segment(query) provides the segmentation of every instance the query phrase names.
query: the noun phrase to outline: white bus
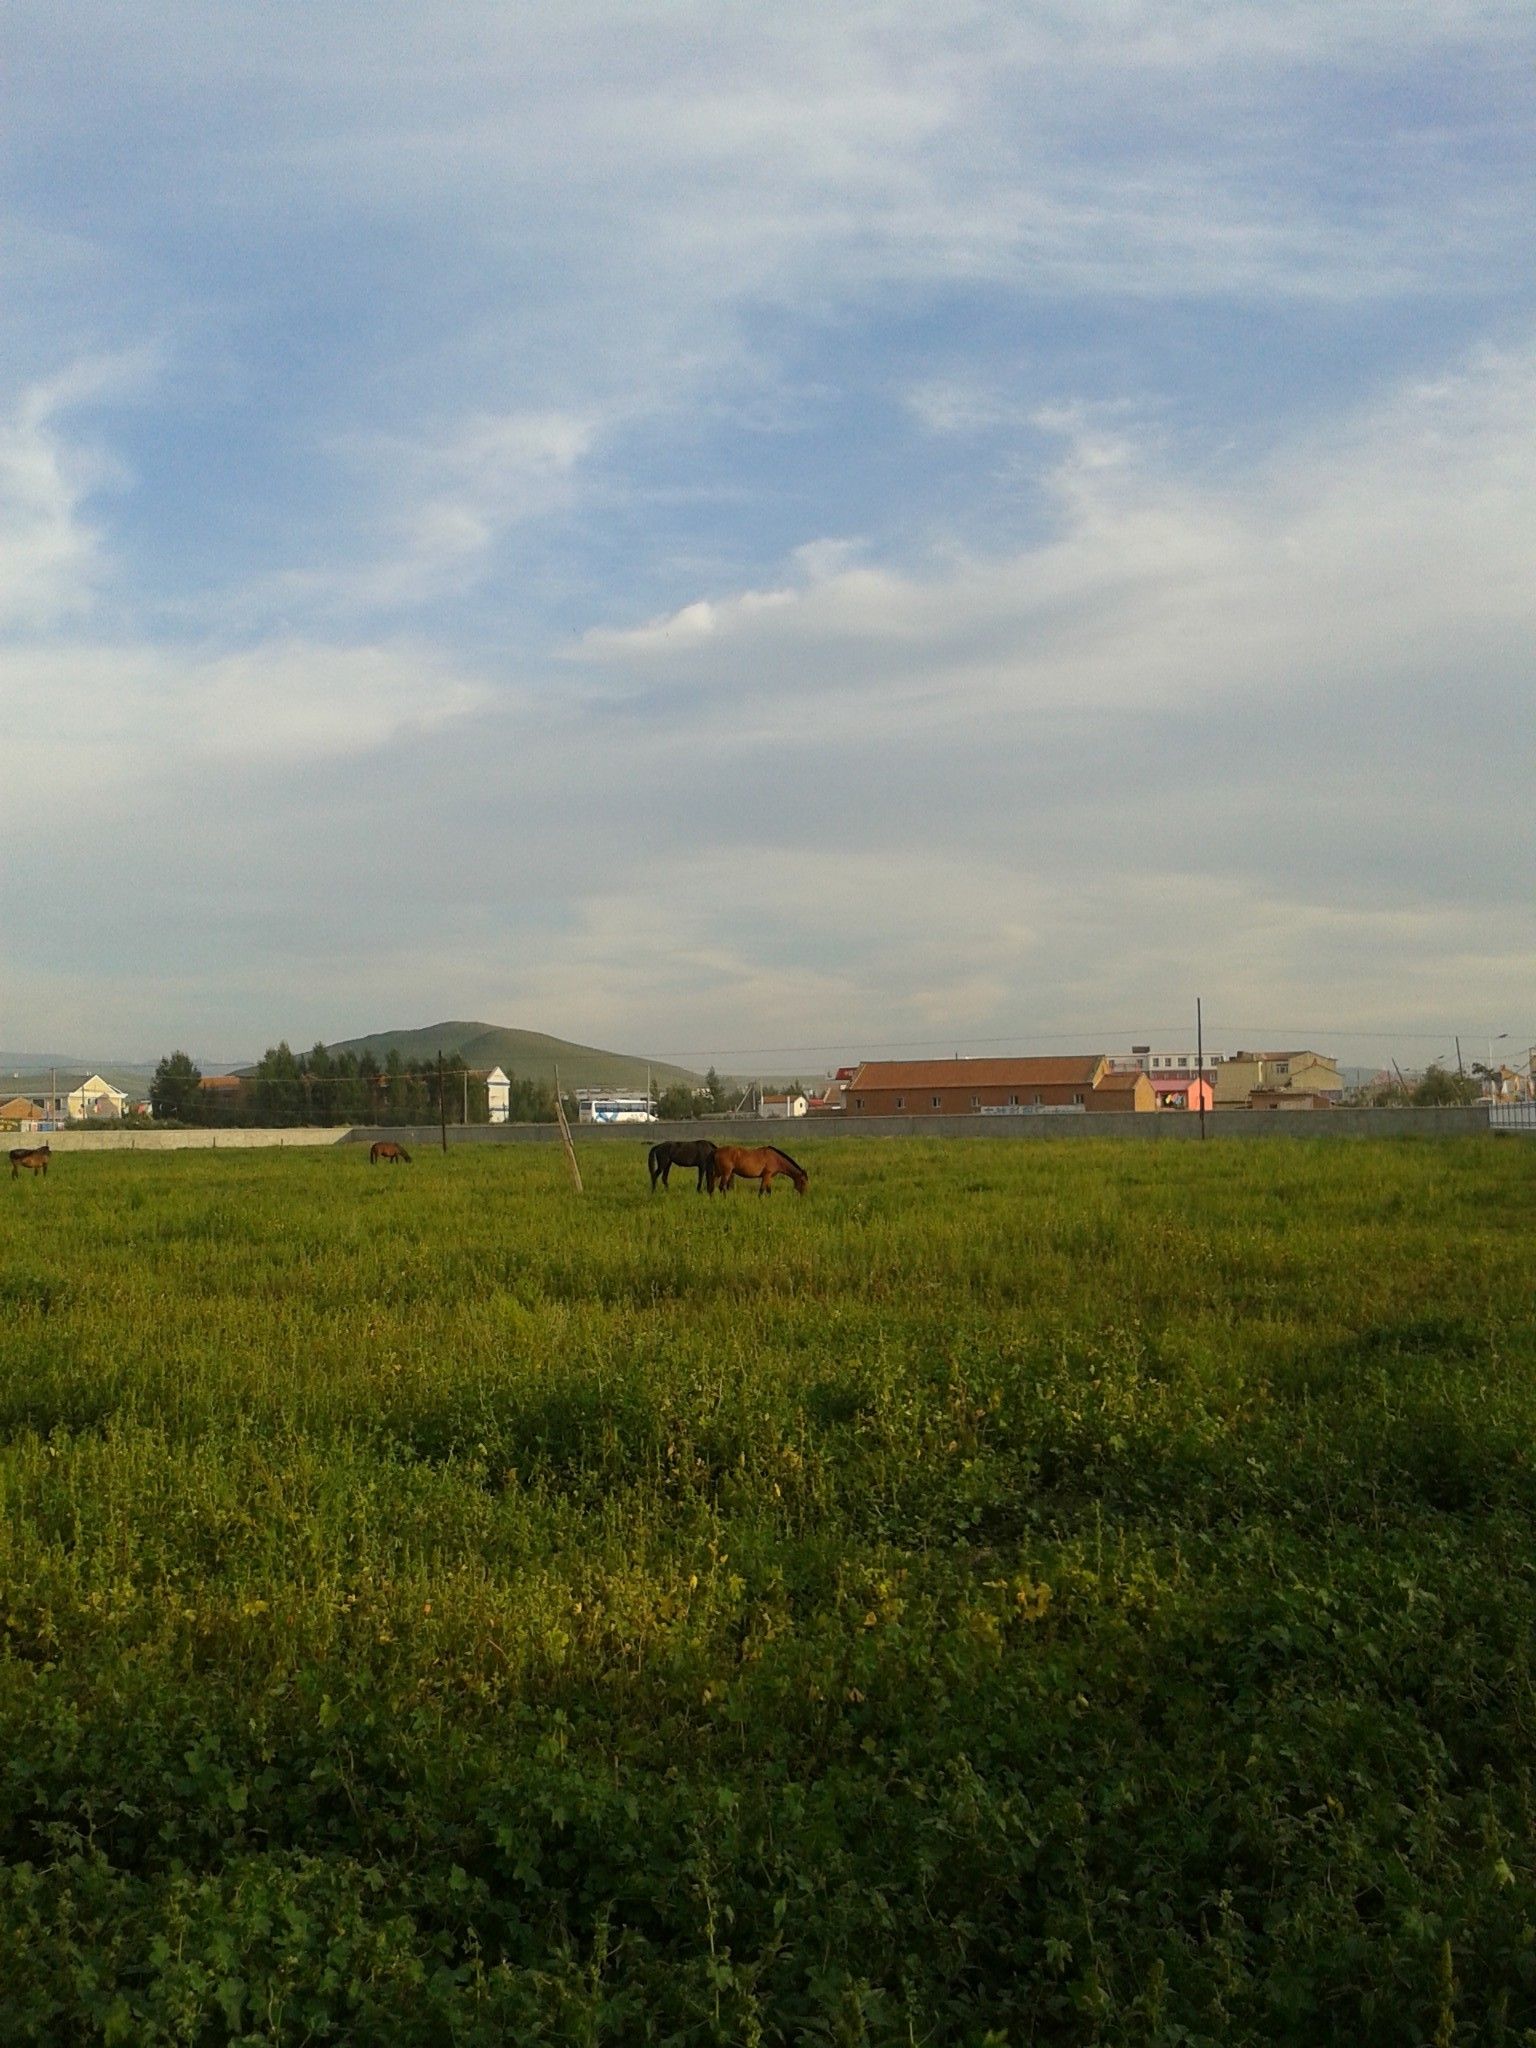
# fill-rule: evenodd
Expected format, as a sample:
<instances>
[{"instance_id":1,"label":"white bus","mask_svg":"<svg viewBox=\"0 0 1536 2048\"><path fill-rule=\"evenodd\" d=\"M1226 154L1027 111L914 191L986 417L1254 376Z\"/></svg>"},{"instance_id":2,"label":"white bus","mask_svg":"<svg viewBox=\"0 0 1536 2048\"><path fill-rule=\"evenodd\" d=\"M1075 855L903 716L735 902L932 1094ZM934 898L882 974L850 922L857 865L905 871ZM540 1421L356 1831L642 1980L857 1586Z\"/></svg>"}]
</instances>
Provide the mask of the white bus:
<instances>
[{"instance_id":1,"label":"white bus","mask_svg":"<svg viewBox=\"0 0 1536 2048\"><path fill-rule=\"evenodd\" d=\"M645 1093L627 1093L598 1089L577 1089L575 1093L578 1106L578 1121L584 1124L649 1123L657 1120L653 1100Z\"/></svg>"}]
</instances>

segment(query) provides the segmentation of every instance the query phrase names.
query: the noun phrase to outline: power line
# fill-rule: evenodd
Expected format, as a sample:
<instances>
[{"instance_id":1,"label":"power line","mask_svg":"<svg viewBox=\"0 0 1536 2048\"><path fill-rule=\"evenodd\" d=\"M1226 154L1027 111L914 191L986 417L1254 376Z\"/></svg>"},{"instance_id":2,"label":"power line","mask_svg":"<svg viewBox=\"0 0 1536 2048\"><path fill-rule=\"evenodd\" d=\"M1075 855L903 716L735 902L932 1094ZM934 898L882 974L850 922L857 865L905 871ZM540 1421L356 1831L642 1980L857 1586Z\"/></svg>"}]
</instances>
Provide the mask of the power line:
<instances>
[{"instance_id":1,"label":"power line","mask_svg":"<svg viewBox=\"0 0 1536 2048\"><path fill-rule=\"evenodd\" d=\"M761 1045L743 1048L712 1047L675 1050L675 1060L710 1058L730 1059L814 1054L854 1043L868 1050L887 1051L942 1045L957 1048L1014 1044L1041 1047L1107 1040L1187 1035L1188 1025L1151 1025L1141 1022L1129 1027L1100 1027L1091 1031L1059 1031L1048 1033L1008 1033L989 1036L960 1036L939 1032L919 1038L876 1041L857 1033L848 1033L801 1045ZM1438 1031L1397 1030L1389 1027L1348 1025L1291 1027L1281 1030L1270 1024L1241 1026L1214 1020L1212 1030L1234 1040L1249 1038L1255 1043L1330 1037L1350 1039L1448 1041L1454 1033L1449 1029ZM1462 1032L1475 1038L1488 1036L1481 1028L1469 1032Z\"/></svg>"},{"instance_id":2,"label":"power line","mask_svg":"<svg viewBox=\"0 0 1536 2048\"><path fill-rule=\"evenodd\" d=\"M673 1061L808 1056L856 1045L865 1052L901 1051L943 1045L958 1053L960 1049L1009 1045L1044 1048L1138 1038L1180 1037L1188 1027L1140 1024L1127 1027L1100 1027L1094 1030L972 1036L937 1033L918 1038L874 1040L853 1032L802 1044L757 1045L739 1048L707 1047L675 1050ZM1234 1041L1249 1040L1255 1045L1329 1038L1449 1043L1455 1033L1347 1025L1289 1027L1234 1025L1213 1020L1212 1032ZM234 1076L249 1085L291 1085L342 1083L366 1079L361 1073L320 1075L310 1069L290 1077L249 1073ZM375 1085L435 1078L435 1062L414 1073L409 1066L393 1077L383 1066L371 1077ZM453 1076L484 1080L493 1069L449 1068ZM1475 1040L1489 1036L1483 1029L1462 1032ZM632 1060L636 1055L613 1055Z\"/></svg>"}]
</instances>

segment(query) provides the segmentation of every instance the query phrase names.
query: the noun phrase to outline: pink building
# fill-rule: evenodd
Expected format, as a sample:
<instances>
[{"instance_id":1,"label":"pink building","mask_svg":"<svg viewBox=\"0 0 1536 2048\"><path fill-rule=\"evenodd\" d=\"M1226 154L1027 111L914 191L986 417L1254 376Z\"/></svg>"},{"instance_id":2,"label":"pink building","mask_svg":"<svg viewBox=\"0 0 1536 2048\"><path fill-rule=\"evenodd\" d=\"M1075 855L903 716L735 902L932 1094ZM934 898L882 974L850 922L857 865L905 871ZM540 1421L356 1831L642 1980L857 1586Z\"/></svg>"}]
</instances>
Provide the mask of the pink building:
<instances>
[{"instance_id":1,"label":"pink building","mask_svg":"<svg viewBox=\"0 0 1536 2048\"><path fill-rule=\"evenodd\" d=\"M1153 1073L1148 1076L1160 1109L1199 1111L1202 1107L1209 1112L1213 1107L1212 1081L1187 1073Z\"/></svg>"}]
</instances>

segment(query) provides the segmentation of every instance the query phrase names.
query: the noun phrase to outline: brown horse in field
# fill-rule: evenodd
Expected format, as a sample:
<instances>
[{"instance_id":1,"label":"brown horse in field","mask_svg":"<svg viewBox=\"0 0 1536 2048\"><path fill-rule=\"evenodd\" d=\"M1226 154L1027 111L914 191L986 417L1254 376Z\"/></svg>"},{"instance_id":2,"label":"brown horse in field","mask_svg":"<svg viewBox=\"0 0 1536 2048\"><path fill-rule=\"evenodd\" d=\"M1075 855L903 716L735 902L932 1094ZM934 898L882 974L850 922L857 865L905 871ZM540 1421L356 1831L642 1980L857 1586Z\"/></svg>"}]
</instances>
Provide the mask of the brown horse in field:
<instances>
[{"instance_id":1,"label":"brown horse in field","mask_svg":"<svg viewBox=\"0 0 1536 2048\"><path fill-rule=\"evenodd\" d=\"M369 1157L370 1165L375 1164L382 1160L392 1163L411 1163L409 1154L404 1147L393 1141L381 1141L373 1142L370 1148Z\"/></svg>"},{"instance_id":2,"label":"brown horse in field","mask_svg":"<svg viewBox=\"0 0 1536 2048\"><path fill-rule=\"evenodd\" d=\"M807 1172L785 1152L773 1147L746 1148L720 1145L716 1150L710 1173L713 1187L718 1187L722 1193L728 1192L735 1178L758 1179L760 1196L770 1194L772 1180L779 1175L788 1175L799 1195L805 1195L808 1182Z\"/></svg>"},{"instance_id":3,"label":"brown horse in field","mask_svg":"<svg viewBox=\"0 0 1536 2048\"><path fill-rule=\"evenodd\" d=\"M35 1175L41 1173L46 1176L50 1158L50 1147L46 1143L39 1147L26 1147L10 1149L9 1156L12 1180L16 1179L20 1168L25 1167Z\"/></svg>"}]
</instances>

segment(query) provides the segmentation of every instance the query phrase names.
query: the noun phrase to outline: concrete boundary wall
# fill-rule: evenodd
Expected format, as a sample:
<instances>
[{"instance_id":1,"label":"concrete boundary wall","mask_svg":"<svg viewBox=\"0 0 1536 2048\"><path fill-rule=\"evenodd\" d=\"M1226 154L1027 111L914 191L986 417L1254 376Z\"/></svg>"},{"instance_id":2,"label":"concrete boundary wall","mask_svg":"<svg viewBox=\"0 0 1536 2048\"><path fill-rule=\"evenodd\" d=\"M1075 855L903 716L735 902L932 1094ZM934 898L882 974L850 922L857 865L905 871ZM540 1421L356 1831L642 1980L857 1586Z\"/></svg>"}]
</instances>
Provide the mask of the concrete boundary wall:
<instances>
[{"instance_id":1,"label":"concrete boundary wall","mask_svg":"<svg viewBox=\"0 0 1536 2048\"><path fill-rule=\"evenodd\" d=\"M792 1153L827 1139L953 1138L1072 1141L1101 1137L1177 1143L1200 1140L1199 1117L1186 1112L1127 1113L1095 1112L1081 1115L1029 1116L934 1115L893 1117L849 1116L786 1120L704 1119L694 1122L645 1125L579 1125L572 1131L576 1143L644 1147L668 1139L715 1138L718 1143L775 1144ZM54 1152L147 1152L368 1145L384 1137L427 1152L441 1145L438 1125L411 1127L328 1127L188 1129L73 1130L11 1137L14 1145L49 1143ZM1443 1137L1488 1134L1489 1120L1486 1105L1435 1109L1339 1109L1311 1112L1216 1111L1205 1119L1210 1139L1394 1137ZM558 1144L556 1125L448 1126L448 1145Z\"/></svg>"},{"instance_id":2,"label":"concrete boundary wall","mask_svg":"<svg viewBox=\"0 0 1536 2048\"><path fill-rule=\"evenodd\" d=\"M350 1135L348 1127L299 1127L280 1129L239 1128L167 1130L133 1128L118 1130L78 1129L10 1137L7 1149L22 1145L48 1145L54 1154L78 1152L159 1152L183 1150L237 1150L273 1147L332 1146L342 1142Z\"/></svg>"},{"instance_id":3,"label":"concrete boundary wall","mask_svg":"<svg viewBox=\"0 0 1536 2048\"><path fill-rule=\"evenodd\" d=\"M1199 1141L1201 1120L1194 1113L1173 1111L1040 1116L930 1115L887 1117L841 1115L793 1120L701 1119L695 1122L572 1127L577 1148L594 1143L645 1147L669 1139L713 1138L719 1143L773 1144L798 1157L799 1148L829 1138L962 1138L1072 1141L1108 1137L1171 1142ZM1209 1112L1205 1124L1211 1139L1470 1136L1488 1133L1485 1105L1437 1109L1350 1109L1274 1112L1241 1110ZM556 1125L508 1125L502 1126L448 1126L448 1143L559 1143ZM384 1135L415 1149L440 1146L440 1131L437 1126L355 1129L346 1134L348 1143L367 1144Z\"/></svg>"}]
</instances>

